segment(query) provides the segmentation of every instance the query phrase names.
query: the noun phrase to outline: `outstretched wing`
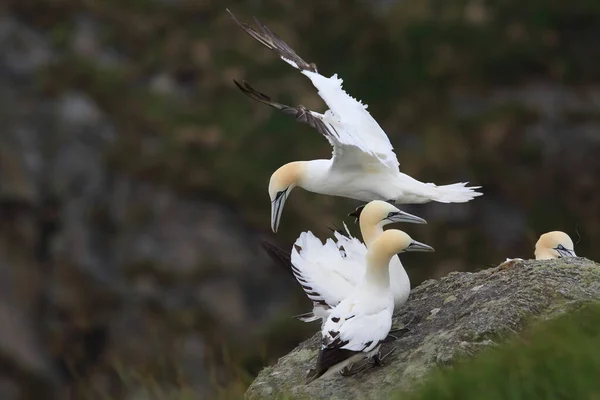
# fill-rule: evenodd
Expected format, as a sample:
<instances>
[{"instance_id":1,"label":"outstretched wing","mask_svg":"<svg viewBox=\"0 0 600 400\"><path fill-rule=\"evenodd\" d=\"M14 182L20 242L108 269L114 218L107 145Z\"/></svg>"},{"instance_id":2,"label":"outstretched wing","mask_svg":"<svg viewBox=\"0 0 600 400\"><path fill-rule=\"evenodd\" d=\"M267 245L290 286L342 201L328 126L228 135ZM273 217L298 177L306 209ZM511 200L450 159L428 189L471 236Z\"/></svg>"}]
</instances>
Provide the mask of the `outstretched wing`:
<instances>
[{"instance_id":1,"label":"outstretched wing","mask_svg":"<svg viewBox=\"0 0 600 400\"><path fill-rule=\"evenodd\" d=\"M309 231L301 234L294 244L291 255L292 271L307 295L313 302L324 303L332 307L338 304L351 293L353 289L363 276L365 268L364 259L356 259L341 253L339 248L332 239L328 239L324 244Z\"/></svg>"},{"instance_id":2,"label":"outstretched wing","mask_svg":"<svg viewBox=\"0 0 600 400\"><path fill-rule=\"evenodd\" d=\"M284 61L300 71L311 80L321 98L326 102L329 110L322 114L307 110L303 106L293 107L285 106L288 114L292 113L291 109L296 109L301 113L305 111L324 122L329 135L334 135L341 146L336 147L334 143L334 168L340 168L361 167L371 169L383 166L397 172L399 164L395 153L387 135L367 110L367 105L357 100L344 91L342 87L342 79L338 78L336 73L330 79L319 74L314 63L308 63L298 56L293 49L272 31L255 19L259 30L254 29L248 25L237 20L229 10L227 10L236 23L247 33L268 48L272 50ZM261 101L281 110L276 103ZM328 135L319 130L323 135Z\"/></svg>"}]
</instances>

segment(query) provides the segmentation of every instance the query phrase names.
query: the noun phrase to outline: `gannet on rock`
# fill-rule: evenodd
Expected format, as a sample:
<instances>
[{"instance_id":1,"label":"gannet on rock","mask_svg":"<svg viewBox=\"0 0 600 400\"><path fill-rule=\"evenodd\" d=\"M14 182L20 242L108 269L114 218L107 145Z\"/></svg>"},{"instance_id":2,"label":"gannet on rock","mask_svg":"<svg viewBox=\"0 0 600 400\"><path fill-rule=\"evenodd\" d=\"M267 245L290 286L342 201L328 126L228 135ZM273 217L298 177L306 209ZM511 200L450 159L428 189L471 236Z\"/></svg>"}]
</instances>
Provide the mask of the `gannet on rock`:
<instances>
[{"instance_id":1,"label":"gannet on rock","mask_svg":"<svg viewBox=\"0 0 600 400\"><path fill-rule=\"evenodd\" d=\"M284 260L284 251L271 244L262 246L272 258L289 267L307 295L313 302L313 311L296 317L305 322L311 322L320 319L324 323L331 309L347 297L361 280L365 272L367 251L373 241L384 232L383 227L389 224L398 222L419 223L427 223L421 218L401 211L391 204L383 201L375 200L362 207L359 219L360 228L364 243L350 234L344 223L345 231L334 230L335 241L330 238L324 244L309 231L301 233L294 245L289 260ZM410 280L397 255L393 255L390 265L390 286L396 308L402 306L407 300L410 293Z\"/></svg>"},{"instance_id":2,"label":"gannet on rock","mask_svg":"<svg viewBox=\"0 0 600 400\"><path fill-rule=\"evenodd\" d=\"M536 243L534 254L536 260L544 260L561 258L566 257L577 257L574 251L574 245L570 237L565 233L561 231L553 231L542 234ZM508 258L500 265L504 268L508 268L504 265L513 261L523 261L523 258Z\"/></svg>"},{"instance_id":3,"label":"gannet on rock","mask_svg":"<svg viewBox=\"0 0 600 400\"><path fill-rule=\"evenodd\" d=\"M298 121L306 123L324 135L333 147L332 159L290 162L281 167L271 175L268 191L271 201L271 225L273 232L277 231L286 199L296 186L315 193L350 198L367 202L373 200L391 201L397 204L413 204L434 201L445 203L456 203L467 202L482 194L474 190L481 187L466 187L467 182L440 186L419 181L399 171L399 163L387 135L367 110L367 105L348 95L342 88L342 80L335 74L329 78L318 73L315 64L304 61L279 37L255 19L260 32L239 21L227 10L236 23L252 37L279 55L281 59L295 68L310 79L329 109L323 114L309 110L302 106L292 107L274 101L268 96L257 91L245 82L235 84L249 97L296 117Z\"/></svg>"},{"instance_id":4,"label":"gannet on rock","mask_svg":"<svg viewBox=\"0 0 600 400\"><path fill-rule=\"evenodd\" d=\"M414 240L408 235L400 230L390 229L378 236L371 244L366 256L366 270L360 282L345 299L340 302L330 313L322 329L322 343L315 368L309 372L308 378L309 382L317 378L329 376L365 358L374 358L376 363L380 363L379 349L391 330L394 301L390 286L390 276L389 267L391 258L396 254L411 251L435 251L432 247Z\"/></svg>"},{"instance_id":5,"label":"gannet on rock","mask_svg":"<svg viewBox=\"0 0 600 400\"><path fill-rule=\"evenodd\" d=\"M565 257L576 257L574 250L574 244L570 237L565 233L561 231L551 231L541 235L535 246L535 259L540 260L553 259Z\"/></svg>"}]
</instances>

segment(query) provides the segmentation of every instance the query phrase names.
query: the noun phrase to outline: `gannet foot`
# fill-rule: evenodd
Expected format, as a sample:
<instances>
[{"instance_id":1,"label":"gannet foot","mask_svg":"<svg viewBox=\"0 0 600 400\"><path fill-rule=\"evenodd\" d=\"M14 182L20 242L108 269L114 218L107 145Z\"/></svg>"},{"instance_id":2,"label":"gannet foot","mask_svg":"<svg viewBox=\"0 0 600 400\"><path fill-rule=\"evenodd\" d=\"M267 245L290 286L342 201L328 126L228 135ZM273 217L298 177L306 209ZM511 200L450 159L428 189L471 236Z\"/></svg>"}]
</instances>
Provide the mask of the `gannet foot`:
<instances>
[{"instance_id":1,"label":"gannet foot","mask_svg":"<svg viewBox=\"0 0 600 400\"><path fill-rule=\"evenodd\" d=\"M352 376L364 371L368 366L367 362L361 366L357 367L351 366L350 368L346 367L345 367L340 371L340 375L344 376L342 377L347 377Z\"/></svg>"},{"instance_id":2,"label":"gannet foot","mask_svg":"<svg viewBox=\"0 0 600 400\"><path fill-rule=\"evenodd\" d=\"M410 325L417 319L417 315L416 314L411 312L410 314L411 316L409 320L405 325L405 327Z\"/></svg>"},{"instance_id":3,"label":"gannet foot","mask_svg":"<svg viewBox=\"0 0 600 400\"><path fill-rule=\"evenodd\" d=\"M400 339L399 338L399 337L409 332L410 330L411 329L405 327L403 328L399 328L390 330L384 342L387 342Z\"/></svg>"},{"instance_id":4,"label":"gannet foot","mask_svg":"<svg viewBox=\"0 0 600 400\"><path fill-rule=\"evenodd\" d=\"M381 356L381 352L379 352L373 356L373 362L374 362L373 366L378 366L380 367L385 365L383 361L391 354L396 350L396 347L393 347L390 351L385 354L386 355Z\"/></svg>"},{"instance_id":5,"label":"gannet foot","mask_svg":"<svg viewBox=\"0 0 600 400\"><path fill-rule=\"evenodd\" d=\"M395 328L391 330L390 331L388 335L384 341L387 342L389 341L396 340L401 336L411 331L411 329L407 327L412 324L415 320L417 316L413 313L411 313L411 316L409 321L405 324L404 323L402 328Z\"/></svg>"},{"instance_id":6,"label":"gannet foot","mask_svg":"<svg viewBox=\"0 0 600 400\"><path fill-rule=\"evenodd\" d=\"M386 337L383 341L383 343L387 343L398 340L399 338L399 337L390 333L394 332L396 331L390 331Z\"/></svg>"}]
</instances>

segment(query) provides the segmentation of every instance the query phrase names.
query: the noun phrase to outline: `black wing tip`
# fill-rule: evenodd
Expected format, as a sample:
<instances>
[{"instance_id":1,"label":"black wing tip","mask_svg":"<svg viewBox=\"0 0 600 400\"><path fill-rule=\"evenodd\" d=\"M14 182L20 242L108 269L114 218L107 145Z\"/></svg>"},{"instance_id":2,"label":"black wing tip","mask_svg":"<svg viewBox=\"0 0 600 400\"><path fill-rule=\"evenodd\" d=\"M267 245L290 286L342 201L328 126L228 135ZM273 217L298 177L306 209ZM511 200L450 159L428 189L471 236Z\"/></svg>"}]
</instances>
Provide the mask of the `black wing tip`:
<instances>
[{"instance_id":1,"label":"black wing tip","mask_svg":"<svg viewBox=\"0 0 600 400\"><path fill-rule=\"evenodd\" d=\"M275 264L282 266L288 273L294 276L292 269L293 265L291 261L291 253L287 252L278 246L270 242L265 240L261 240L260 244L263 249Z\"/></svg>"},{"instance_id":2,"label":"black wing tip","mask_svg":"<svg viewBox=\"0 0 600 400\"><path fill-rule=\"evenodd\" d=\"M311 369L307 375L307 384L322 376L327 373L330 369L356 355L358 352L341 348L337 346L332 348L323 348L320 350L315 368ZM343 345L347 342L340 342L339 346Z\"/></svg>"},{"instance_id":3,"label":"black wing tip","mask_svg":"<svg viewBox=\"0 0 600 400\"><path fill-rule=\"evenodd\" d=\"M337 223L332 222L331 225L334 227L328 226L328 229L334 233L336 232L345 237L349 239L351 238L349 234L336 224Z\"/></svg>"},{"instance_id":4,"label":"black wing tip","mask_svg":"<svg viewBox=\"0 0 600 400\"><path fill-rule=\"evenodd\" d=\"M257 17L253 17L253 19L260 31L260 32L254 29L247 24L242 22L236 18L230 10L227 7L226 10L230 16L245 32L268 48L276 52L279 57L294 62L298 70L307 70L318 74L317 68L315 63L309 63L305 61L295 53L295 52L287 43L260 21Z\"/></svg>"}]
</instances>

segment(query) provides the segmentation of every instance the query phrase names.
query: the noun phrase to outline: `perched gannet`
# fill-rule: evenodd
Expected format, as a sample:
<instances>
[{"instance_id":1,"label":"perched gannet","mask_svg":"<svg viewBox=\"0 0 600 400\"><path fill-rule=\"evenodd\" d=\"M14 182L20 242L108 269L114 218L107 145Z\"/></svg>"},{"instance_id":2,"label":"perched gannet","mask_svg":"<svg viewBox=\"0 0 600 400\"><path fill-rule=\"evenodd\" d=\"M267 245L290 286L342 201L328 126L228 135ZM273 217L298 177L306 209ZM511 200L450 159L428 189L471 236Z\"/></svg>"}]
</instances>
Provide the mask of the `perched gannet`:
<instances>
[{"instance_id":1,"label":"perched gannet","mask_svg":"<svg viewBox=\"0 0 600 400\"><path fill-rule=\"evenodd\" d=\"M307 295L313 302L313 311L299 316L300 321L310 322L320 319L324 322L331 309L348 296L363 277L366 266L367 250L375 239L384 232L383 227L391 223L401 222L418 223L427 223L423 219L399 210L392 204L378 200L369 202L365 207L360 207L359 224L364 243L351 236L344 223L345 231L334 231L335 242L329 238L324 244L310 232L302 232L293 247L291 254L292 271ZM390 284L396 308L402 306L407 300L410 293L410 280L397 255L394 255L390 265Z\"/></svg>"},{"instance_id":2,"label":"perched gannet","mask_svg":"<svg viewBox=\"0 0 600 400\"><path fill-rule=\"evenodd\" d=\"M389 203L375 200L357 209L352 215L359 217L360 227L364 243L351 235L344 223L345 230L333 230L335 240L329 239L324 244L309 231L302 233L295 243L291 254L271 243L262 241L261 246L274 261L292 272L308 296L313 302L313 311L296 317L305 322L310 322L320 319L325 320L331 309L350 293L363 277L366 264L367 248L373 240L383 232L383 227L391 223L401 222L416 223L427 223L421 218L401 211ZM390 267L391 289L396 307L403 305L408 298L410 291L410 280L398 257L393 256Z\"/></svg>"},{"instance_id":3,"label":"perched gannet","mask_svg":"<svg viewBox=\"0 0 600 400\"><path fill-rule=\"evenodd\" d=\"M548 232L541 235L535 246L535 256L536 260L553 259L565 257L576 257L574 250L574 245L570 237L565 233L561 231L551 231L553 232Z\"/></svg>"},{"instance_id":4,"label":"perched gannet","mask_svg":"<svg viewBox=\"0 0 600 400\"><path fill-rule=\"evenodd\" d=\"M344 300L339 303L331 312L322 329L322 343L315 369L310 371L308 376L309 382L321 376L328 376L345 368L352 364L365 358L374 358L376 362L380 362L379 351L381 343L386 339L391 329L394 306L394 301L390 286L390 278L389 267L392 256L399 253L411 251L435 251L432 247L414 240L401 230L390 229L378 236L371 244L366 257L366 271L361 281Z\"/></svg>"},{"instance_id":5,"label":"perched gannet","mask_svg":"<svg viewBox=\"0 0 600 400\"><path fill-rule=\"evenodd\" d=\"M302 106L292 107L275 102L246 83L234 82L249 97L280 110L287 114L295 115L297 120L308 124L324 135L333 147L333 158L288 163L276 170L271 176L268 190L271 201L271 225L273 232L277 231L286 199L296 186L315 193L350 198L366 202L377 199L402 204L424 203L434 201L445 203L456 203L467 202L482 194L474 190L481 187L466 187L467 182L440 186L419 181L399 171L399 163L393 148L386 134L367 110L367 105L353 98L342 89L342 81L335 73L330 79L319 74L315 64L305 62L279 37L255 19L260 32L239 21L227 10L236 23L255 39L278 54L280 58L298 70L310 79L329 108L324 114L311 111Z\"/></svg>"}]
</instances>

